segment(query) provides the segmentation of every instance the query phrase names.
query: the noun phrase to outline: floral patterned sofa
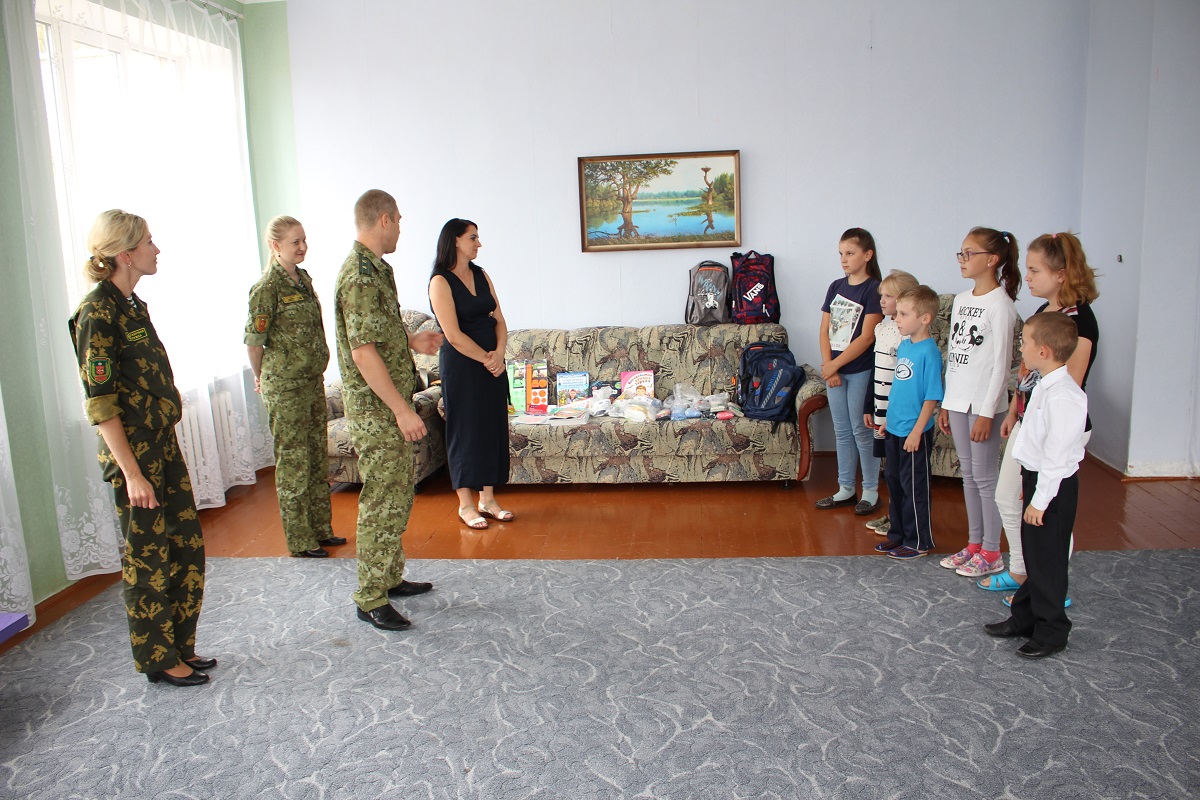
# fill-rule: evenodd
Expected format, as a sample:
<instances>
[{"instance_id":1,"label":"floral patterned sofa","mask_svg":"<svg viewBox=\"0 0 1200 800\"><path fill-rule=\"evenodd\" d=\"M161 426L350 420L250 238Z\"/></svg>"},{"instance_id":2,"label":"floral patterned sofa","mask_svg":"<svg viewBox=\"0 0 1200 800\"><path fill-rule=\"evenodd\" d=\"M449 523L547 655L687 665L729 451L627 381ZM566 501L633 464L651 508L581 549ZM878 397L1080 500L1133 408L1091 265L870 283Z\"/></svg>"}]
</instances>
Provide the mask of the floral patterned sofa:
<instances>
[{"instance_id":1,"label":"floral patterned sofa","mask_svg":"<svg viewBox=\"0 0 1200 800\"><path fill-rule=\"evenodd\" d=\"M757 480L788 481L807 478L811 453L811 414L826 405L823 385L812 367L804 365L809 377L796 398L797 420L778 424L737 417L728 421L697 419L681 421L636 422L612 417L595 417L581 425L566 426L514 424L510 425L511 483L642 483ZM754 341L787 342L787 331L778 324L693 326L676 324L645 327L591 327L572 330L536 329L510 331L506 356L510 359L547 360L551 384L559 371L587 371L593 380L618 380L622 370L654 370L656 397L664 400L678 382L690 383L705 396L725 389L737 372L741 350Z\"/></svg>"},{"instance_id":2,"label":"floral patterned sofa","mask_svg":"<svg viewBox=\"0 0 1200 800\"><path fill-rule=\"evenodd\" d=\"M418 371L418 390L413 396L414 407L426 425L427 435L415 444L415 481L420 482L446 463L446 453L443 420L438 411L441 394L441 385L427 385L437 380L437 357L414 354L414 362ZM357 467L358 455L351 440L345 415L341 380L326 385L329 468L328 480L332 483L362 483ZM437 329L436 321L429 315L418 311L403 310L402 315L406 325L411 333Z\"/></svg>"}]
</instances>

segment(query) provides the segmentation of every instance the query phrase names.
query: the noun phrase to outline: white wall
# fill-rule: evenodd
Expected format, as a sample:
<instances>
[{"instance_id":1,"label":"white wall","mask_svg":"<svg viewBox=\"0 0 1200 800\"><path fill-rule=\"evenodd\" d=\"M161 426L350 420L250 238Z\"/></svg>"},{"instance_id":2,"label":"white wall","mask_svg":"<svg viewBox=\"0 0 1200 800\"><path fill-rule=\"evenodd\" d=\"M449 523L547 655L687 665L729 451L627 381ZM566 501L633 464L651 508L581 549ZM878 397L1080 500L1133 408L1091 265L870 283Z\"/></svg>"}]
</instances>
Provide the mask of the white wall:
<instances>
[{"instance_id":1,"label":"white wall","mask_svg":"<svg viewBox=\"0 0 1200 800\"><path fill-rule=\"evenodd\" d=\"M1200 5L1190 0L1172 0L1130 4L1119 0L1093 2L1089 59L1082 234L1091 262L1100 272L1101 299L1096 306L1101 325L1101 342L1088 393L1096 428L1089 449L1100 458L1133 476L1200 475L1200 367L1200 322L1195 311L1200 305L1200 143L1195 136L1200 124L1200 61L1195 44L1200 40Z\"/></svg>"},{"instance_id":2,"label":"white wall","mask_svg":"<svg viewBox=\"0 0 1200 800\"><path fill-rule=\"evenodd\" d=\"M479 222L484 248L479 260L493 275L512 328L681 322L687 269L701 258L729 256L718 249L580 253L576 160L578 156L736 148L741 150L743 246L775 254L784 322L800 360L818 362L817 329L825 286L840 274L835 255L840 231L859 224L876 234L883 268L906 268L941 292L965 289L953 257L969 227L980 224L1009 229L1022 243L1047 230L1080 229L1085 181L1085 128L1095 71L1088 63L1091 5L1084 0L979 4L940 0L917 3L682 0L626 0L423 3L419 2L288 0L288 19L302 207L318 289L331 299L333 277L353 236L350 208L363 189L383 187L399 199L404 234L394 257L402 303L426 309L425 286L437 233L445 219L461 215ZM1098 413L1118 413L1125 401L1119 396ZM1090 160L1103 160L1108 150L1099 146ZM817 446L832 446L826 431Z\"/></svg>"}]
</instances>

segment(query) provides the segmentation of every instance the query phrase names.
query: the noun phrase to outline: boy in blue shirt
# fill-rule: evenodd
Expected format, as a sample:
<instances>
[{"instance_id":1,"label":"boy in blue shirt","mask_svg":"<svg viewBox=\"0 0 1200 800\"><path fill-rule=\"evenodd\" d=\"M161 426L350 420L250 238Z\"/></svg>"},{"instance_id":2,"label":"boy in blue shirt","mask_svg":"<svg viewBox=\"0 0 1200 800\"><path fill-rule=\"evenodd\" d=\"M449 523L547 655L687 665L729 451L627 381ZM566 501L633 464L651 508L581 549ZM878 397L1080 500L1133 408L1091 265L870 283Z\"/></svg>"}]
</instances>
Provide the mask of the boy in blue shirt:
<instances>
[{"instance_id":1,"label":"boy in blue shirt","mask_svg":"<svg viewBox=\"0 0 1200 800\"><path fill-rule=\"evenodd\" d=\"M924 556L934 545L931 528L930 507L930 462L936 407L943 397L941 353L929 333L929 327L939 307L938 295L931 288L921 285L901 293L896 302L895 323L903 338L896 352L896 367L888 405L885 446L885 478L889 489L891 526L887 541L878 544L874 551L899 560L909 560Z\"/></svg>"}]
</instances>

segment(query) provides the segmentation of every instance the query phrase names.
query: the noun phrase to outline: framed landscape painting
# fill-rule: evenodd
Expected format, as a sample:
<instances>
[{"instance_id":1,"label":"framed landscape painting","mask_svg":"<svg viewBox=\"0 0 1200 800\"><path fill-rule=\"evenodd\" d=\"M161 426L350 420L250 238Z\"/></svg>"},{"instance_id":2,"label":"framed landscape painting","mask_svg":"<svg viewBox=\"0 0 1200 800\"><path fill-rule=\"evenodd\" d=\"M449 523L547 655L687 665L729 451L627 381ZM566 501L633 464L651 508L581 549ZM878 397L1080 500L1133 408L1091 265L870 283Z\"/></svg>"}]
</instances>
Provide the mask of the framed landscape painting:
<instances>
[{"instance_id":1,"label":"framed landscape painting","mask_svg":"<svg viewBox=\"0 0 1200 800\"><path fill-rule=\"evenodd\" d=\"M615 156L582 157L578 159L582 251L587 252L659 248L736 247L741 245L739 158L738 150Z\"/></svg>"}]
</instances>

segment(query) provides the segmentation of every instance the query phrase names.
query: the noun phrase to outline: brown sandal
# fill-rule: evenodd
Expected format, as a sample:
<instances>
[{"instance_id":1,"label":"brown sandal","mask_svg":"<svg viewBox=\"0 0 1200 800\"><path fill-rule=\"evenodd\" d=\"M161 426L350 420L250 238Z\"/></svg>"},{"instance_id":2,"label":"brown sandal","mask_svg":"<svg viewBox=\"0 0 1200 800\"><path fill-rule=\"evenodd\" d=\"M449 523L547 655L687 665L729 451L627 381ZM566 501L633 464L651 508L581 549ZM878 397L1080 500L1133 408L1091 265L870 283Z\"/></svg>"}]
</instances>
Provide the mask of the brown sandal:
<instances>
[{"instance_id":1,"label":"brown sandal","mask_svg":"<svg viewBox=\"0 0 1200 800\"><path fill-rule=\"evenodd\" d=\"M476 513L474 517L469 518L463 514L465 513L469 514L475 511L469 506L458 508L458 516L461 522L472 529L479 530L488 528L487 520L480 514Z\"/></svg>"}]
</instances>

